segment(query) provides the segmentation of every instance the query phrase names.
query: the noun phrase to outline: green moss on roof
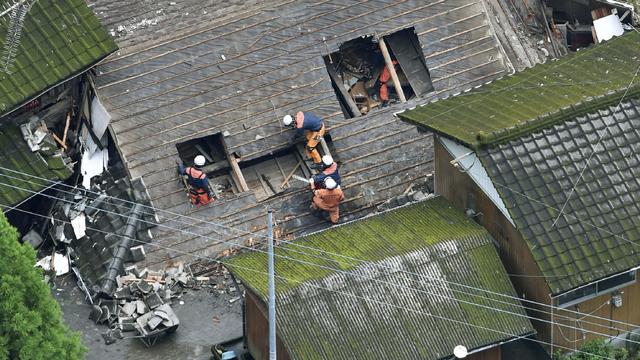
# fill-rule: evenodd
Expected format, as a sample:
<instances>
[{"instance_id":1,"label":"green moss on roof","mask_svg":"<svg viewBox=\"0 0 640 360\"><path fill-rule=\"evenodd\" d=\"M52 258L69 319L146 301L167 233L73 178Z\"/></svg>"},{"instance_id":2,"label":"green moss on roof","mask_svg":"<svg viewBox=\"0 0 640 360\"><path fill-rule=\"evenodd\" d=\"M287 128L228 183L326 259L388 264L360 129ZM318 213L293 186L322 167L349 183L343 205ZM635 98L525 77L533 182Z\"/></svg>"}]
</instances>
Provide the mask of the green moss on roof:
<instances>
[{"instance_id":1,"label":"green moss on roof","mask_svg":"<svg viewBox=\"0 0 640 360\"><path fill-rule=\"evenodd\" d=\"M64 165L62 158L58 155L49 156L36 152L32 152L23 138L19 128L11 124L5 124L0 129L0 163L0 167L14 170L20 173L16 173L0 169L0 182L11 186L0 184L0 205L14 205L33 195L33 193L41 190L50 185L49 181L36 179L32 176L44 178L50 180L65 180L71 176L72 171ZM15 189L19 187L24 189Z\"/></svg>"},{"instance_id":2,"label":"green moss on roof","mask_svg":"<svg viewBox=\"0 0 640 360\"><path fill-rule=\"evenodd\" d=\"M301 261L326 267L349 270L361 264L357 261L345 260L345 256L368 261L378 261L390 256L408 253L415 250L449 240L480 238L487 241L488 232L452 207L442 197L436 199L382 214L310 235L296 241L294 245L287 244L277 247L275 254L299 260L295 261L282 260L277 262L276 270L280 275L292 279L281 285L277 291L282 292L291 287L296 287L300 282L322 278L334 272L303 263ZM228 263L235 273L249 285L260 295L265 296L267 292L266 275L242 269L255 269L260 272L266 271L266 254L259 252L253 252L231 258ZM317 251L301 248L298 245L320 249ZM337 255L328 255L324 252L329 252Z\"/></svg>"},{"instance_id":3,"label":"green moss on roof","mask_svg":"<svg viewBox=\"0 0 640 360\"><path fill-rule=\"evenodd\" d=\"M569 55L554 61L550 61L500 79L466 93L419 107L399 114L402 119L427 128L473 148L490 147L551 126L568 118L582 115L601 107L617 103L626 89L636 70L640 60L640 33L630 32L624 35ZM627 98L640 95L640 85L634 83L627 94Z\"/></svg>"},{"instance_id":4,"label":"green moss on roof","mask_svg":"<svg viewBox=\"0 0 640 360\"><path fill-rule=\"evenodd\" d=\"M449 357L454 346L462 342L471 349L489 345L515 337L530 334L533 330L518 301L488 293L493 292L516 296L487 231L454 208L443 197L429 200L336 227L298 239L294 244L286 244L276 247L277 303L279 336L293 359L319 359L328 358L372 359L382 354L393 354L394 359L437 359ZM264 300L267 292L267 258L263 252L251 252L229 259L227 265L234 275ZM465 288L454 283L466 285L476 289ZM443 333L456 335L443 337Z\"/></svg>"},{"instance_id":5,"label":"green moss on roof","mask_svg":"<svg viewBox=\"0 0 640 360\"><path fill-rule=\"evenodd\" d=\"M38 0L31 8L25 17L14 59L7 62L11 65L5 68L7 61L4 52L0 52L0 116L30 100L41 92L64 81L73 76L86 70L117 49L115 42L103 28L96 17L83 0ZM6 46L8 28L11 24L10 18L7 14L0 22L0 50Z\"/></svg>"}]
</instances>

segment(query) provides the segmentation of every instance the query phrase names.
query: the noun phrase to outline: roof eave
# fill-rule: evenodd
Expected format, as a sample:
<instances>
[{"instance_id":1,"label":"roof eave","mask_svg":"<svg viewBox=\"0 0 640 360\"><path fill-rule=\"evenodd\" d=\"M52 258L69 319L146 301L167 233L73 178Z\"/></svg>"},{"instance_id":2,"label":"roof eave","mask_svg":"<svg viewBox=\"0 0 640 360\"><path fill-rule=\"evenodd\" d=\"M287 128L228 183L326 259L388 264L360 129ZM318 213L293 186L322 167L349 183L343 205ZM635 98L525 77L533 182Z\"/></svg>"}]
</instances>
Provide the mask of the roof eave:
<instances>
[{"instance_id":1,"label":"roof eave","mask_svg":"<svg viewBox=\"0 0 640 360\"><path fill-rule=\"evenodd\" d=\"M116 44L114 49L106 54L102 57L92 63L88 65L83 69L72 75L64 79L33 95L28 98L18 105L3 113L0 113L0 120L8 116L14 112L18 110L30 102L46 93L52 89L76 78L82 75L92 69L103 61L109 56L115 52L119 49Z\"/></svg>"}]
</instances>

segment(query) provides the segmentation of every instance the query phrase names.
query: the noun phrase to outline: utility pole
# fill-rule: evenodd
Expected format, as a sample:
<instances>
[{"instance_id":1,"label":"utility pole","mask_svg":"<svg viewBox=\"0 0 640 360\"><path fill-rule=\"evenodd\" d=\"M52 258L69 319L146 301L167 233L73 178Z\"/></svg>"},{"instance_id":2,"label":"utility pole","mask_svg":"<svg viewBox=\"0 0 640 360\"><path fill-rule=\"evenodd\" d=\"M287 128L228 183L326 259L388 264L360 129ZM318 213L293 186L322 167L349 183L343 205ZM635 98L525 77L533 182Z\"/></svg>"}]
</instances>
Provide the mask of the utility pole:
<instances>
[{"instance_id":1,"label":"utility pole","mask_svg":"<svg viewBox=\"0 0 640 360\"><path fill-rule=\"evenodd\" d=\"M269 302L268 306L269 326L269 360L276 360L276 321L275 298L275 279L274 259L273 236L272 210L268 210L268 278Z\"/></svg>"}]
</instances>

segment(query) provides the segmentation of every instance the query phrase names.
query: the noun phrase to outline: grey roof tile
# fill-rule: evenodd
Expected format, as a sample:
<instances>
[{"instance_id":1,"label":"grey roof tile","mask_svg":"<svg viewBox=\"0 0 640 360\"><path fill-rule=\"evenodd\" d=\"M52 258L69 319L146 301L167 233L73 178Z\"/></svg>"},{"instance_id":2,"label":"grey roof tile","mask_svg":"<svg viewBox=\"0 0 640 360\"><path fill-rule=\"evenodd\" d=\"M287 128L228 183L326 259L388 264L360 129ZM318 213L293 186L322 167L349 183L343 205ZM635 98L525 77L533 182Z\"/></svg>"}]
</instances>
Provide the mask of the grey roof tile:
<instances>
[{"instance_id":1,"label":"grey roof tile","mask_svg":"<svg viewBox=\"0 0 640 360\"><path fill-rule=\"evenodd\" d=\"M534 257L554 294L569 290L590 281L627 270L640 264L640 255L629 242L640 243L640 223L634 220L640 216L640 182L640 144L637 139L640 128L640 99L626 100L619 109L613 106L560 123L548 128L481 152L481 158L494 182L508 185L513 191L502 186L497 188L515 222L532 251ZM565 208L565 213L552 225L593 150L596 151ZM515 192L523 193L533 199L541 201L552 208L537 204ZM601 133L600 146L595 147ZM566 276L557 278L558 271ZM512 153L518 154L520 158L513 158Z\"/></svg>"}]
</instances>

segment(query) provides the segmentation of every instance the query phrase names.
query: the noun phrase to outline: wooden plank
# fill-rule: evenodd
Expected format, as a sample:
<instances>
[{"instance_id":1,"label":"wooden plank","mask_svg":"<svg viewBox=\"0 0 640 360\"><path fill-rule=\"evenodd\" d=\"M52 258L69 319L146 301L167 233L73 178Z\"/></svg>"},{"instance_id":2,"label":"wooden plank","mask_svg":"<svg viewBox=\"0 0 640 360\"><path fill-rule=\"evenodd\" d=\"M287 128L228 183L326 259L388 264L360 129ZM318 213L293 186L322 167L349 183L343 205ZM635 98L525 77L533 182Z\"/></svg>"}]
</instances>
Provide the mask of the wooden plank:
<instances>
[{"instance_id":1,"label":"wooden plank","mask_svg":"<svg viewBox=\"0 0 640 360\"><path fill-rule=\"evenodd\" d=\"M292 176L302 164L303 160L300 160L292 170L285 178L283 182L280 187L282 189L284 189L288 184L288 182Z\"/></svg>"},{"instance_id":2,"label":"wooden plank","mask_svg":"<svg viewBox=\"0 0 640 360\"><path fill-rule=\"evenodd\" d=\"M384 58L387 68L389 69L392 80L397 93L402 103L406 103L406 98L404 94L399 80L393 64L387 47L385 43L384 38L380 38L378 43Z\"/></svg>"},{"instance_id":3,"label":"wooden plank","mask_svg":"<svg viewBox=\"0 0 640 360\"><path fill-rule=\"evenodd\" d=\"M336 72L332 62L325 57L324 60L327 70L328 74L338 90L341 96L344 100L352 117L356 117L361 115L360 111L348 91L344 83L340 77Z\"/></svg>"},{"instance_id":4,"label":"wooden plank","mask_svg":"<svg viewBox=\"0 0 640 360\"><path fill-rule=\"evenodd\" d=\"M66 150L66 141L70 124L71 114L70 110L67 114L66 119L63 135L62 140L63 145L65 148Z\"/></svg>"},{"instance_id":5,"label":"wooden plank","mask_svg":"<svg viewBox=\"0 0 640 360\"><path fill-rule=\"evenodd\" d=\"M236 158L233 154L229 154L229 162L231 166L232 171L238 181L239 189L243 192L249 191L249 188L244 177L238 164L238 162Z\"/></svg>"}]
</instances>

